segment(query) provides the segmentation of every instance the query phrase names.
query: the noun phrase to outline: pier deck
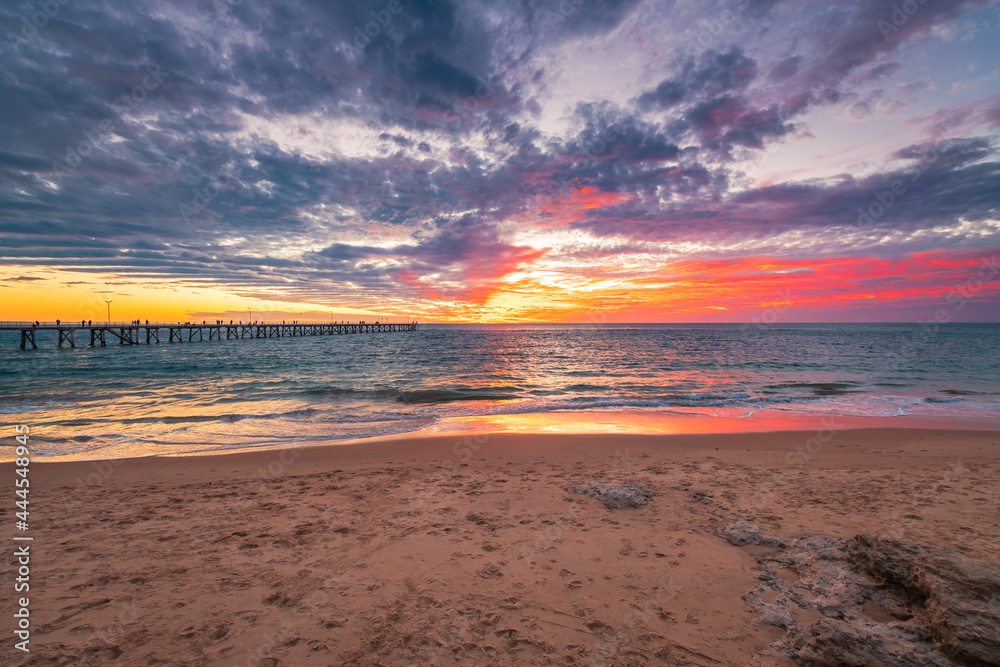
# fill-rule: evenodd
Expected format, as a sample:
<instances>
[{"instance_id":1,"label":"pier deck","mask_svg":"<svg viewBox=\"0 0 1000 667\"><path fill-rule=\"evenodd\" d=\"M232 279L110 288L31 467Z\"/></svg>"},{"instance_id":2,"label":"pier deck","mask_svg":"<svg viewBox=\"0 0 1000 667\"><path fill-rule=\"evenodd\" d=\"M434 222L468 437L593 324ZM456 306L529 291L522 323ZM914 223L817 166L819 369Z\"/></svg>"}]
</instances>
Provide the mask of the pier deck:
<instances>
[{"instance_id":1,"label":"pier deck","mask_svg":"<svg viewBox=\"0 0 1000 667\"><path fill-rule=\"evenodd\" d=\"M228 324L155 323L141 324L118 323L94 325L58 323L0 322L0 331L9 330L20 331L20 346L21 350L38 349L38 332L47 331L57 332L57 347L77 347L78 332L83 332L84 339L78 342L83 344L89 331L89 346L105 346L109 343L122 345L159 344L162 338L166 343L175 343L254 338L274 338L416 331L418 323L369 323L365 322L349 323L307 323L263 322Z\"/></svg>"}]
</instances>

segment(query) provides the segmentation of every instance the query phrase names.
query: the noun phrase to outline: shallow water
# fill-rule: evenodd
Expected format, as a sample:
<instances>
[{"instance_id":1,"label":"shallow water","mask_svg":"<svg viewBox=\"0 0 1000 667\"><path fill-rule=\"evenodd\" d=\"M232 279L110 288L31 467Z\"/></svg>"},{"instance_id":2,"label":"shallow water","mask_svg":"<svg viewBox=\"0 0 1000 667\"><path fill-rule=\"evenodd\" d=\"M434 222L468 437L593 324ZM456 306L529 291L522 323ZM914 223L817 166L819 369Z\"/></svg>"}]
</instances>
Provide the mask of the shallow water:
<instances>
[{"instance_id":1,"label":"shallow water","mask_svg":"<svg viewBox=\"0 0 1000 667\"><path fill-rule=\"evenodd\" d=\"M55 348L55 332L39 332L39 350L19 351L17 332L0 332L0 432L13 435L13 424L29 424L38 455L128 456L274 446L404 433L453 417L564 411L640 411L652 413L692 413L707 419L745 417L761 410L887 418L910 415L947 419L969 417L1000 421L1000 324L949 325L932 330L913 325L826 324L749 327L738 325L422 325L418 332L66 349Z\"/></svg>"}]
</instances>

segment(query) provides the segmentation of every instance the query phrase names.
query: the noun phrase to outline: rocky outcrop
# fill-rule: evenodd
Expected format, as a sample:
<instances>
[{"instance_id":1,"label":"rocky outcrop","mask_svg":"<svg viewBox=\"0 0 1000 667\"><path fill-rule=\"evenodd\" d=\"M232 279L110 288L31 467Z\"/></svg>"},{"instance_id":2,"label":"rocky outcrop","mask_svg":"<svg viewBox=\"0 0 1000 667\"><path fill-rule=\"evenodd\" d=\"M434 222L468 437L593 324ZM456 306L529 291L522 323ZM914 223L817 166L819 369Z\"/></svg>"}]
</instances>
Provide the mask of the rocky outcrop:
<instances>
[{"instance_id":1,"label":"rocky outcrop","mask_svg":"<svg viewBox=\"0 0 1000 667\"><path fill-rule=\"evenodd\" d=\"M820 536L791 540L781 552L758 556L757 578L762 582L743 597L758 613L758 622L785 628L786 634L777 645L799 664L811 667L901 665L944 667L1000 665L1000 564L973 558L958 551L892 539L860 536L848 541ZM755 538L760 532L733 524L730 534L738 541Z\"/></svg>"},{"instance_id":2,"label":"rocky outcrop","mask_svg":"<svg viewBox=\"0 0 1000 667\"><path fill-rule=\"evenodd\" d=\"M954 663L940 655L931 645L914 640L912 635L898 629L870 623L855 623L832 619L821 619L796 637L790 646L792 655L799 664L811 667L879 667L885 666L902 667L951 667Z\"/></svg>"},{"instance_id":3,"label":"rocky outcrop","mask_svg":"<svg viewBox=\"0 0 1000 667\"><path fill-rule=\"evenodd\" d=\"M958 551L886 538L880 539L860 535L846 546L851 560L865 572L893 587L923 606L927 630L947 654L977 663L1000 665L1000 564L975 559Z\"/></svg>"},{"instance_id":4,"label":"rocky outcrop","mask_svg":"<svg viewBox=\"0 0 1000 667\"><path fill-rule=\"evenodd\" d=\"M628 484L621 486L612 486L602 483L597 483L587 486L578 486L573 488L574 492L598 499L608 507L614 509L643 506L648 503L650 495L634 484Z\"/></svg>"},{"instance_id":5,"label":"rocky outcrop","mask_svg":"<svg viewBox=\"0 0 1000 667\"><path fill-rule=\"evenodd\" d=\"M775 538L766 537L762 535L760 526L742 520L727 525L720 530L718 534L735 546L744 546L752 544L756 544L771 545L784 548L785 544L781 541Z\"/></svg>"}]
</instances>

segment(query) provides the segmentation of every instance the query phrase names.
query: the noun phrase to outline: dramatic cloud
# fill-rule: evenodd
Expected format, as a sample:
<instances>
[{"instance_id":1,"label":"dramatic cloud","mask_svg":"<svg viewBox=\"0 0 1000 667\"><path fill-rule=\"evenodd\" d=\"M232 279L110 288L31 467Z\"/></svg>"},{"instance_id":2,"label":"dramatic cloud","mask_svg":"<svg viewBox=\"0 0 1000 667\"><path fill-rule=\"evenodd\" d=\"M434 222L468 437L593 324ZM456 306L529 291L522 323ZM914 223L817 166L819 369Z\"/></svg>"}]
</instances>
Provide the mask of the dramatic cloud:
<instances>
[{"instance_id":1,"label":"dramatic cloud","mask_svg":"<svg viewBox=\"0 0 1000 667\"><path fill-rule=\"evenodd\" d=\"M826 298L834 310L905 298L933 307L943 288L977 266L972 254L1000 246L1000 82L996 68L1000 18L995 1L824 3L565 0L530 3L515 0L261 3L206 0L185 3L105 2L78 4L11 2L0 9L0 256L8 287L87 283L80 275L123 276L142 284L186 290L209 288L245 297L346 309L383 308L441 318L574 319L586 311L588 299L648 319L704 318L661 292L684 267L699 267L697 291L719 289L719 307L738 321L760 301L732 299L725 267L741 262L776 262L814 277L800 285L813 318ZM835 279L829 267L852 259L889 270L879 281ZM910 279L906 272L928 257L946 257L950 270ZM976 295L977 318L1000 304L994 282ZM641 295L642 311L627 308L629 289Z\"/></svg>"}]
</instances>

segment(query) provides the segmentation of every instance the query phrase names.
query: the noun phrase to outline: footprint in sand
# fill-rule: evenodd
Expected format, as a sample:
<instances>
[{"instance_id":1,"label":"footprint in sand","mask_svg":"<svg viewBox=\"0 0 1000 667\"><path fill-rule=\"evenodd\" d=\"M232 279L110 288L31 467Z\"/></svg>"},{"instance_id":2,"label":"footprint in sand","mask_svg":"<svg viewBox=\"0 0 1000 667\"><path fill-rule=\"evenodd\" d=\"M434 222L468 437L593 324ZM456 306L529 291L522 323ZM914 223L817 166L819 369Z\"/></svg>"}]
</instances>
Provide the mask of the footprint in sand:
<instances>
[{"instance_id":1,"label":"footprint in sand","mask_svg":"<svg viewBox=\"0 0 1000 667\"><path fill-rule=\"evenodd\" d=\"M478 572L479 576L485 578L498 578L503 576L503 572L499 565L495 563L491 563L479 569Z\"/></svg>"}]
</instances>

